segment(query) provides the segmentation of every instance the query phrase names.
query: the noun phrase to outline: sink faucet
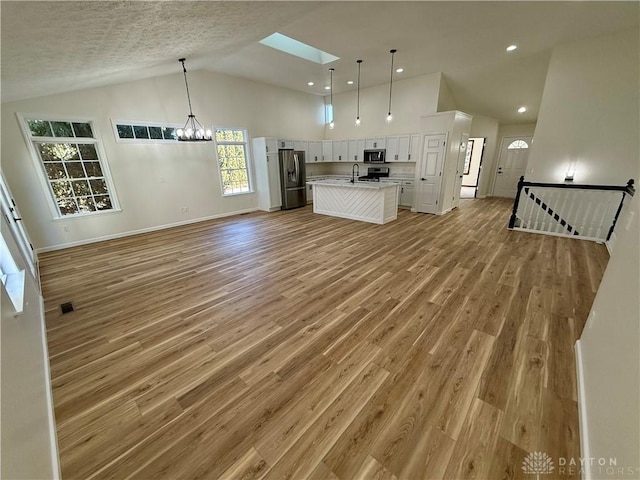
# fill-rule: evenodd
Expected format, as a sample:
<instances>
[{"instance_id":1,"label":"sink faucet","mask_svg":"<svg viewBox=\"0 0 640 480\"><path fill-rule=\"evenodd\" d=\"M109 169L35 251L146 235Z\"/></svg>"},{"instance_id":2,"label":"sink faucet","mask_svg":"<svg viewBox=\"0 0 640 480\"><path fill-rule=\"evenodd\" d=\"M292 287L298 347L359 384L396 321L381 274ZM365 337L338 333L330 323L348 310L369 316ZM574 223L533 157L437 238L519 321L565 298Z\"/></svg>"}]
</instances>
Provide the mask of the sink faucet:
<instances>
[{"instance_id":1,"label":"sink faucet","mask_svg":"<svg viewBox=\"0 0 640 480\"><path fill-rule=\"evenodd\" d=\"M351 183L355 183L355 177L356 175L359 176L359 166L358 164L354 164L352 168L352 174Z\"/></svg>"}]
</instances>

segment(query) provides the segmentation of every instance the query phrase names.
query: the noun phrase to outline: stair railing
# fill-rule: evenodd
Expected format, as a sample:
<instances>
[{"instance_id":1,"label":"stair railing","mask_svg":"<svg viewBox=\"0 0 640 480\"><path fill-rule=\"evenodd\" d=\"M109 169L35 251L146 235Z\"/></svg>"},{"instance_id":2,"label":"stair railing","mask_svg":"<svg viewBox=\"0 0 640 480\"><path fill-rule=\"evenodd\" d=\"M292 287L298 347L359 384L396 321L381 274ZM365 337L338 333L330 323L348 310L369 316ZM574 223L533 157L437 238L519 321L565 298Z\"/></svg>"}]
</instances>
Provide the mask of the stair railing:
<instances>
[{"instance_id":1,"label":"stair railing","mask_svg":"<svg viewBox=\"0 0 640 480\"><path fill-rule=\"evenodd\" d=\"M593 185L564 183L560 184L525 181L524 177L520 177L513 208L509 223L509 229L560 236L564 236L601 242L609 240L613 233L626 196L633 196L635 191L633 178L624 186L609 185Z\"/></svg>"}]
</instances>

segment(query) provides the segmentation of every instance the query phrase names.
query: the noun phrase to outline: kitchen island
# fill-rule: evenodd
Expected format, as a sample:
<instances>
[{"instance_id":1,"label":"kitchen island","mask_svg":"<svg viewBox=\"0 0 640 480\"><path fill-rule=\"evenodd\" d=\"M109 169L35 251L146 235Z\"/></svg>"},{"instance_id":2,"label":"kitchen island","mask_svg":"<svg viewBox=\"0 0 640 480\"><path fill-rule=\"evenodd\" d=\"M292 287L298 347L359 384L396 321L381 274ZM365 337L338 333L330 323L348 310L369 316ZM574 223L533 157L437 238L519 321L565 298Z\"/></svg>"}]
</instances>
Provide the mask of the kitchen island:
<instances>
[{"instance_id":1,"label":"kitchen island","mask_svg":"<svg viewBox=\"0 0 640 480\"><path fill-rule=\"evenodd\" d=\"M326 179L306 182L313 186L313 211L316 213L379 224L384 224L397 219L398 203L398 183L356 181L353 183L343 180Z\"/></svg>"}]
</instances>

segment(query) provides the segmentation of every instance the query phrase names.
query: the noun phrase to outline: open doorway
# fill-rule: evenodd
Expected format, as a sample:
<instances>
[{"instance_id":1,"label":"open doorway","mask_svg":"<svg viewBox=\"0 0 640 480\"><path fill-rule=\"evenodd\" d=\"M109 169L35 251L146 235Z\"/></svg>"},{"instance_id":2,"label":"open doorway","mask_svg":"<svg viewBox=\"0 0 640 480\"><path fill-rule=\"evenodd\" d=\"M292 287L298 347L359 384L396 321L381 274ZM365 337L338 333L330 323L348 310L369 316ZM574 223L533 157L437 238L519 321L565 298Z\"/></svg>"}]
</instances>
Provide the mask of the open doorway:
<instances>
[{"instance_id":1,"label":"open doorway","mask_svg":"<svg viewBox=\"0 0 640 480\"><path fill-rule=\"evenodd\" d=\"M468 139L460 194L460 198L475 198L477 194L477 188L482 164L482 160L485 143L485 138L481 137L477 137Z\"/></svg>"}]
</instances>

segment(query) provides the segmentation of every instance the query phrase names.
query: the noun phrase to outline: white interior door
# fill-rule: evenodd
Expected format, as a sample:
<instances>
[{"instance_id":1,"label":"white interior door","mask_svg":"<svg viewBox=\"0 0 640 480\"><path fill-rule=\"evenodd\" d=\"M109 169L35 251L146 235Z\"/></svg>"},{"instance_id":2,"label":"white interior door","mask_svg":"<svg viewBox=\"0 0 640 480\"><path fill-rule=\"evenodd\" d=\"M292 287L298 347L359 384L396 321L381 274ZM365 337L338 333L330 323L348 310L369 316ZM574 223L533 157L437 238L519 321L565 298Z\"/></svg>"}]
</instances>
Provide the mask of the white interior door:
<instances>
[{"instance_id":1,"label":"white interior door","mask_svg":"<svg viewBox=\"0 0 640 480\"><path fill-rule=\"evenodd\" d=\"M0 173L0 201L2 212L5 216L9 225L15 241L18 246L31 273L38 284L38 276L36 266L36 257L33 248L23 224L22 219L12 195L5 181L3 174Z\"/></svg>"},{"instance_id":2,"label":"white interior door","mask_svg":"<svg viewBox=\"0 0 640 480\"><path fill-rule=\"evenodd\" d=\"M454 188L453 190L454 196L452 204L452 208L458 207L460 198L461 187L464 174L465 160L468 146L469 138L469 134L462 134L459 149L457 162L456 173L454 180Z\"/></svg>"},{"instance_id":3,"label":"white interior door","mask_svg":"<svg viewBox=\"0 0 640 480\"><path fill-rule=\"evenodd\" d=\"M520 177L525 175L532 137L505 137L502 142L493 192L494 196L503 197L515 198L517 190L517 185Z\"/></svg>"},{"instance_id":4,"label":"white interior door","mask_svg":"<svg viewBox=\"0 0 640 480\"><path fill-rule=\"evenodd\" d=\"M438 201L440 194L442 178L442 170L445 148L446 134L437 134L435 135L426 135L425 138L422 158L418 169L419 175L417 184L418 188L418 192L417 211L424 213L438 213Z\"/></svg>"}]
</instances>

